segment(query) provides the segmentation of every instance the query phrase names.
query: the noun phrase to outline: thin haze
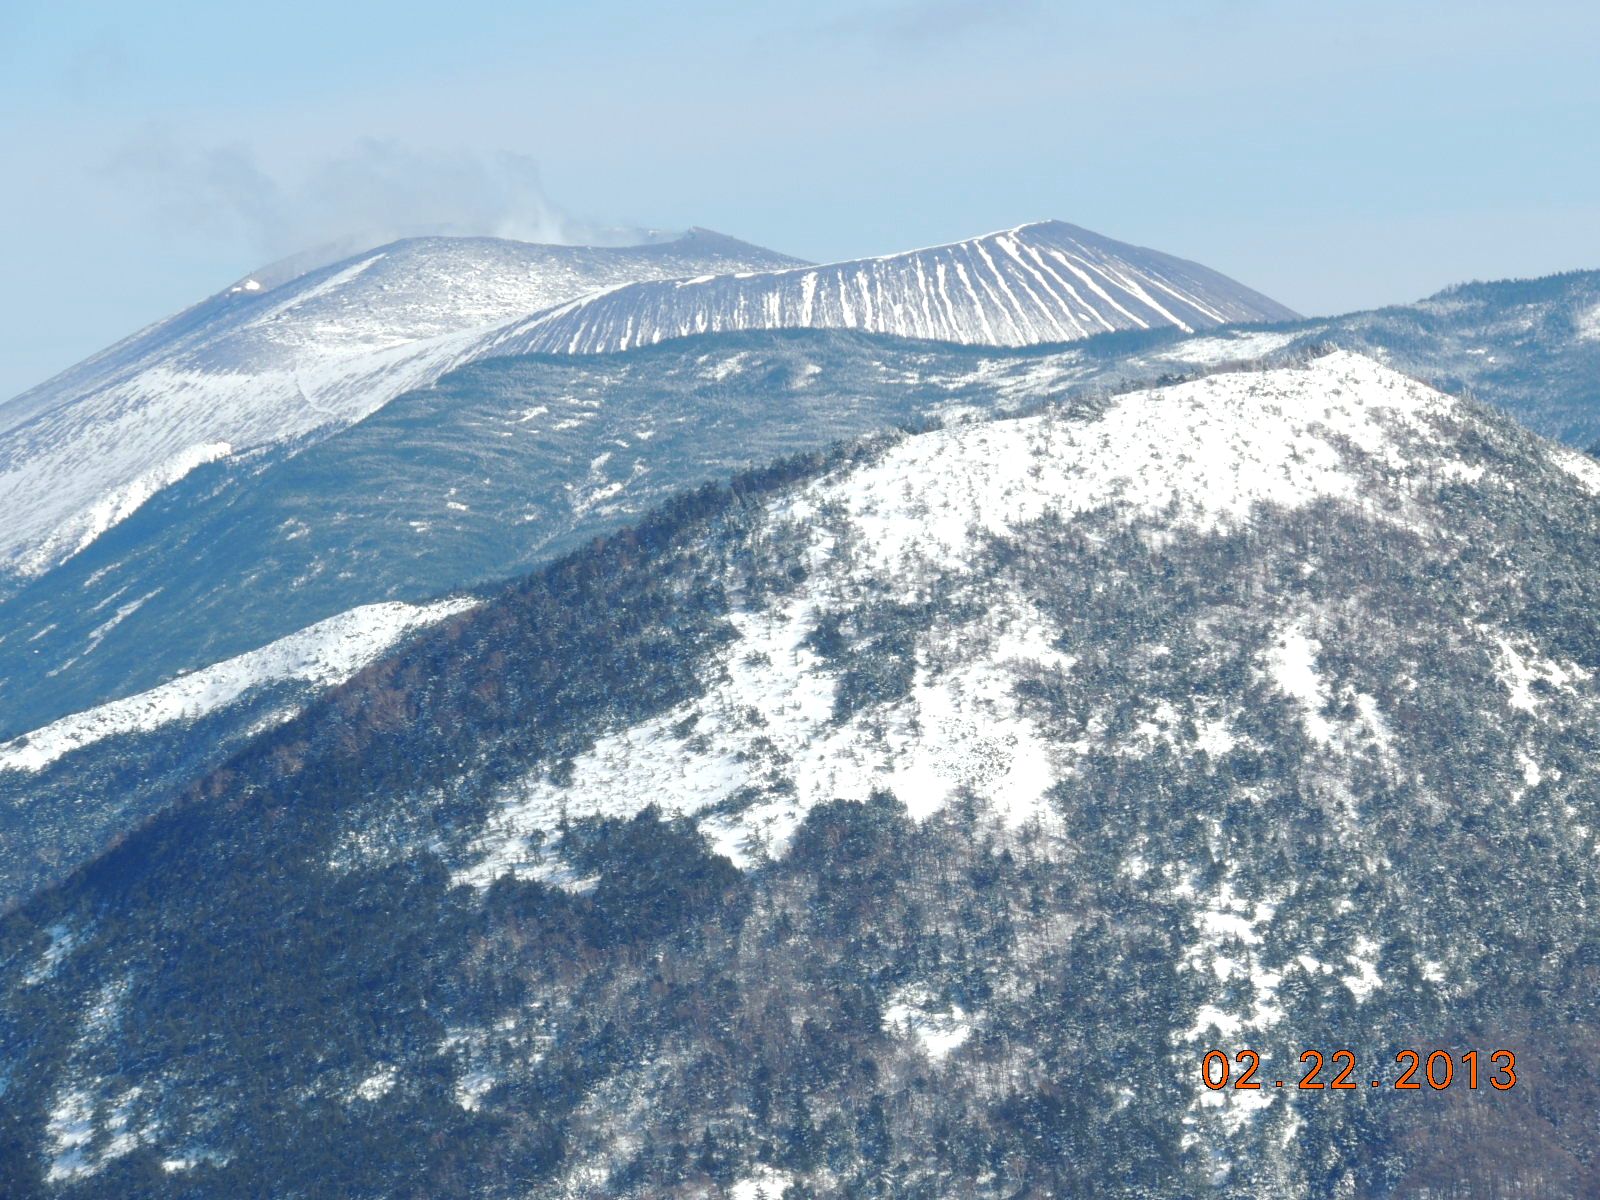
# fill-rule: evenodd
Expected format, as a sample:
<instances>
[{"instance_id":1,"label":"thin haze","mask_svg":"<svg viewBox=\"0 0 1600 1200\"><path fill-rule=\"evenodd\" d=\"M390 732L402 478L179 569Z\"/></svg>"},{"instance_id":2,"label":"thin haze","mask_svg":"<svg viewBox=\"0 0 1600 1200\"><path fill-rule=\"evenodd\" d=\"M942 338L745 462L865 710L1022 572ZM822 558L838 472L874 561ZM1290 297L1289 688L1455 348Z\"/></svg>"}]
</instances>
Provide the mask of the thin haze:
<instances>
[{"instance_id":1,"label":"thin haze","mask_svg":"<svg viewBox=\"0 0 1600 1200\"><path fill-rule=\"evenodd\" d=\"M1426 4L1410 0L1314 5L1278 0L1152 0L1137 6L1011 0L835 1L789 6L691 0L673 7L601 0L582 6L460 0L449 6L360 0L244 6L172 0L141 5L0 3L0 119L9 185L0 190L0 398L18 392L139 326L195 301L265 262L311 247L429 231L480 232L556 240L615 240L628 228L707 226L818 261L931 244L1051 215L1201 261L1310 314L1410 300L1456 281L1600 266L1600 157L1591 152L1600 109L1600 9L1586 3Z\"/></svg>"}]
</instances>

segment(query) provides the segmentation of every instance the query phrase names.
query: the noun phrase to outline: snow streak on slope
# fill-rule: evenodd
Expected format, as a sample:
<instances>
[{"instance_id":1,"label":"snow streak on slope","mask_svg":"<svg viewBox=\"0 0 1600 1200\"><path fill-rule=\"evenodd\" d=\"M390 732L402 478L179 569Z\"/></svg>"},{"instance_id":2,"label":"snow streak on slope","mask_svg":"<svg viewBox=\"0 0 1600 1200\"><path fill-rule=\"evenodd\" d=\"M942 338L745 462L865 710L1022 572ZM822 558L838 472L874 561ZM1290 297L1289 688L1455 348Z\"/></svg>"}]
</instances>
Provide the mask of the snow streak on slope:
<instances>
[{"instance_id":1,"label":"snow streak on slope","mask_svg":"<svg viewBox=\"0 0 1600 1200\"><path fill-rule=\"evenodd\" d=\"M36 574L82 550L102 534L131 515L160 490L177 482L199 467L230 455L233 449L228 442L201 443L182 451L126 484L107 493L54 529L45 540L21 557L20 567L23 574Z\"/></svg>"},{"instance_id":2,"label":"snow streak on slope","mask_svg":"<svg viewBox=\"0 0 1600 1200\"><path fill-rule=\"evenodd\" d=\"M670 243L622 248L540 246L485 238L422 238L399 242L267 288L246 281L113 347L0 407L0 510L8 515L0 536L0 574L35 575L76 550L107 513L120 519L133 509L109 499L149 479L196 446L225 443L241 451L351 424L406 390L427 384L468 356L489 329L596 290L632 281L705 272L786 266L797 261L705 231L693 231Z\"/></svg>"},{"instance_id":3,"label":"snow streak on slope","mask_svg":"<svg viewBox=\"0 0 1600 1200\"><path fill-rule=\"evenodd\" d=\"M697 814L720 852L745 865L781 851L808 808L828 800L888 788L918 817L940 810L965 789L1003 798L1003 815L1013 824L1050 820L1044 792L1071 770L1077 749L1048 738L1018 705L1016 684L1041 666L1070 672L1073 659L1058 648L1055 622L1015 593L984 594L978 615L955 624L936 622L917 640L912 686L896 703L838 719L836 677L815 645L819 620L874 595L913 605L973 584L992 541L1043 517L1112 509L1124 520L1159 520L1168 536L1237 529L1261 503L1291 511L1328 498L1361 503L1364 464L1398 472L1412 444L1431 442L1456 402L1358 355L1335 353L1304 368L1230 374L1119 397L1094 421L1071 420L1059 413L958 426L907 439L868 466L813 484L772 511L774 522L811 537L811 571L799 590L730 617L739 636L724 652L706 694L645 723L602 736L560 784L542 775L508 789L473 862L457 878L483 887L504 873L572 883L561 861L539 843L565 816L626 816L653 804L667 812ZM1168 724L1153 713L1146 740L1159 740ZM1404 523L1409 514L1398 504L1376 518Z\"/></svg>"},{"instance_id":4,"label":"snow streak on slope","mask_svg":"<svg viewBox=\"0 0 1600 1200\"><path fill-rule=\"evenodd\" d=\"M1205 267L1158 252L1117 242L1061 222L1042 222L946 246L820 267L631 285L567 305L501 332L496 338L496 353L593 353L622 350L698 333L799 327L852 329L952 342L1015 346L1076 340L1111 331L1175 327L1188 331L1230 323L1293 319L1291 310Z\"/></svg>"},{"instance_id":5,"label":"snow streak on slope","mask_svg":"<svg viewBox=\"0 0 1600 1200\"><path fill-rule=\"evenodd\" d=\"M252 689L268 683L299 681L317 688L337 685L386 651L409 632L471 607L476 601L453 598L420 607L397 602L373 604L343 613L261 648L180 677L151 690L67 717L0 746L0 770L40 771L67 754L109 737L152 730L172 722L193 720L231 703Z\"/></svg>"}]
</instances>

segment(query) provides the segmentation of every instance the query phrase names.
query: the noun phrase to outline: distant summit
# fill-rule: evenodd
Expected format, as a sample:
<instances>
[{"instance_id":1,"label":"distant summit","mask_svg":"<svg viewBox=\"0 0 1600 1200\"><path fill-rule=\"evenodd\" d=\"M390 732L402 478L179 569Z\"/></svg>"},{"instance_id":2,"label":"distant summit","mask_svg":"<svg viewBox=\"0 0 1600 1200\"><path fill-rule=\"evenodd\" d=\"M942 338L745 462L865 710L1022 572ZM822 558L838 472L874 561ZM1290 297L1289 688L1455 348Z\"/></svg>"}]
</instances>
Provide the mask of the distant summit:
<instances>
[{"instance_id":1,"label":"distant summit","mask_svg":"<svg viewBox=\"0 0 1600 1200\"><path fill-rule=\"evenodd\" d=\"M971 344L1010 346L1073 341L1113 331L1173 327L1187 332L1232 323L1293 320L1290 309L1206 267L1161 252L1119 242L1063 222L1045 221L938 247L823 266L642 283L591 296L507 329L496 341L497 353L593 353L622 350L698 333L787 328L837 328Z\"/></svg>"},{"instance_id":2,"label":"distant summit","mask_svg":"<svg viewBox=\"0 0 1600 1200\"><path fill-rule=\"evenodd\" d=\"M0 510L8 515L0 534L0 580L30 578L72 555L195 466L218 457L350 425L405 390L430 383L449 367L470 357L485 333L502 324L592 292L635 280L794 266L800 261L698 227L674 238L631 247L543 245L483 237L423 237L400 240L299 274L278 263L115 345L0 407Z\"/></svg>"}]
</instances>

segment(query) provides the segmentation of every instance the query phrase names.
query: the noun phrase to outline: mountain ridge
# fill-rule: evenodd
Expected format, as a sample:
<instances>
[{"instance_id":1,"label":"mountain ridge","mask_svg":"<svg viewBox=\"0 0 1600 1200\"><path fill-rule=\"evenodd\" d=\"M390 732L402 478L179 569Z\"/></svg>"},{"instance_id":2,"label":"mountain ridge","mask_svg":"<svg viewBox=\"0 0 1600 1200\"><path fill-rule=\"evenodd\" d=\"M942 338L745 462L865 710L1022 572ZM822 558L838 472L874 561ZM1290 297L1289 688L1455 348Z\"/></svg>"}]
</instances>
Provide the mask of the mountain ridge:
<instances>
[{"instance_id":1,"label":"mountain ridge","mask_svg":"<svg viewBox=\"0 0 1600 1200\"><path fill-rule=\"evenodd\" d=\"M407 389L425 386L452 367L486 356L564 349L568 352L614 349L697 330L798 326L860 328L897 335L999 345L1068 340L1106 331L1171 324L1186 330L1233 320L1291 317L1292 312L1203 266L1057 222L1039 222L941 247L817 267L697 227L674 239L632 247L543 247L501 239L424 237L399 240L266 286L253 276L100 352L0 406L0 500L15 516L0 534L0 588L10 589L69 558L202 461L325 434L360 419ZM622 330L587 329L596 315ZM778 287L763 298L742 293Z\"/></svg>"},{"instance_id":2,"label":"mountain ridge","mask_svg":"<svg viewBox=\"0 0 1600 1200\"><path fill-rule=\"evenodd\" d=\"M1184 331L1241 321L1295 319L1291 310L1199 264L1157 251L1117 241L1060 221L1038 221L944 245L812 267L631 285L570 303L494 334L489 343L496 353L603 353L694 333L784 327L843 328L964 343L1011 345L1064 342L1121 329L1174 325Z\"/></svg>"},{"instance_id":3,"label":"mountain ridge","mask_svg":"<svg viewBox=\"0 0 1600 1200\"><path fill-rule=\"evenodd\" d=\"M0 407L0 499L12 516L0 537L0 576L31 577L75 553L154 492L174 481L203 445L234 453L315 434L359 419L402 391L426 384L470 353L479 333L506 320L629 278L796 261L699 228L673 240L634 247L559 247L488 238L407 238L301 274L273 288L251 289L251 277L131 336Z\"/></svg>"}]
</instances>

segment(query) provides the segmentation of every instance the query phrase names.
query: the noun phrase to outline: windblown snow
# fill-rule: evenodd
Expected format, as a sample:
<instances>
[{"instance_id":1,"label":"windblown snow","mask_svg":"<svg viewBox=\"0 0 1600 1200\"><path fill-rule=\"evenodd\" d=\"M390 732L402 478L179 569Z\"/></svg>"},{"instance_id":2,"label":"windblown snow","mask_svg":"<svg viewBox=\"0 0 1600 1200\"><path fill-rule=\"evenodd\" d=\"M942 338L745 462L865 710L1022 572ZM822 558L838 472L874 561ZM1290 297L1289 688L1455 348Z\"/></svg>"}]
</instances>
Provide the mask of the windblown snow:
<instances>
[{"instance_id":1,"label":"windblown snow","mask_svg":"<svg viewBox=\"0 0 1600 1200\"><path fill-rule=\"evenodd\" d=\"M0 746L0 770L40 771L64 756L109 737L150 731L174 722L191 721L231 703L250 690L269 683L296 681L316 687L330 687L350 677L410 632L471 607L476 601L460 597L419 606L395 602L372 604L337 615L263 647L179 677L152 690L73 714Z\"/></svg>"},{"instance_id":2,"label":"windblown snow","mask_svg":"<svg viewBox=\"0 0 1600 1200\"><path fill-rule=\"evenodd\" d=\"M840 328L962 343L1013 346L1072 341L1112 331L1176 327L1187 332L1231 323L1293 319L1291 310L1209 269L1159 252L1124 244L1061 222L1041 222L941 247L820 267L629 285L563 306L497 334L497 353L595 353L623 350L692 334L754 329Z\"/></svg>"},{"instance_id":3,"label":"windblown snow","mask_svg":"<svg viewBox=\"0 0 1600 1200\"><path fill-rule=\"evenodd\" d=\"M132 515L159 491L177 482L199 467L230 455L233 449L227 441L195 445L183 450L126 484L107 493L54 529L46 539L21 557L19 565L22 573L28 575L40 573L55 563L78 553L106 531Z\"/></svg>"},{"instance_id":4,"label":"windblown snow","mask_svg":"<svg viewBox=\"0 0 1600 1200\"><path fill-rule=\"evenodd\" d=\"M498 326L591 292L635 280L793 265L796 260L697 229L672 242L623 248L541 246L486 238L423 238L399 242L267 288L253 278L140 333L0 407L0 575L35 576L76 552L209 455L257 448L351 425L404 391L427 385L451 367L476 356L486 334Z\"/></svg>"}]
</instances>

